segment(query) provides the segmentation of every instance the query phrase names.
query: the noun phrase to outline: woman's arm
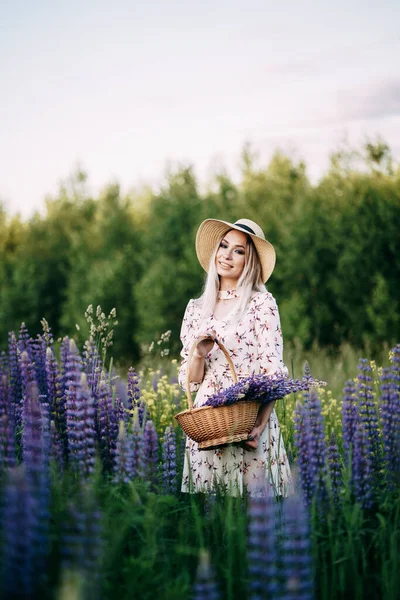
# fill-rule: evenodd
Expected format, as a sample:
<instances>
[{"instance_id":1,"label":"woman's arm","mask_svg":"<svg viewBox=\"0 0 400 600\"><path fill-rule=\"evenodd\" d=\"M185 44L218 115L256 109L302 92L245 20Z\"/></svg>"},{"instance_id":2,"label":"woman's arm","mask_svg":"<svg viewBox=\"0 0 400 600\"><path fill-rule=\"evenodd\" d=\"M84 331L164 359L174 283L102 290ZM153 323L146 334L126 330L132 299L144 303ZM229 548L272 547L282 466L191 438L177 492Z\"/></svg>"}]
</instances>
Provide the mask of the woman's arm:
<instances>
[{"instance_id":1,"label":"woman's arm","mask_svg":"<svg viewBox=\"0 0 400 600\"><path fill-rule=\"evenodd\" d=\"M189 376L191 382L200 382L203 380L205 371L205 357L211 350L214 344L214 340L202 340L197 346L193 353L189 368Z\"/></svg>"}]
</instances>

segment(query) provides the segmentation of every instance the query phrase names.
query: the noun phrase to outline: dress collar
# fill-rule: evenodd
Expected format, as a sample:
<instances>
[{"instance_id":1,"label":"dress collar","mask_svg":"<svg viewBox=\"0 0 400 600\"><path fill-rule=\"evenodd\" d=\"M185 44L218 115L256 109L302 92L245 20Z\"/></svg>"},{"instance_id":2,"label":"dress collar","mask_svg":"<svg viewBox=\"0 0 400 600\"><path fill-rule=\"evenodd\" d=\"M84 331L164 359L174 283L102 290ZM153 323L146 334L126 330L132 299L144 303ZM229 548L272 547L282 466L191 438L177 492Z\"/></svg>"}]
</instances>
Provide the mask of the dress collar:
<instances>
[{"instance_id":1,"label":"dress collar","mask_svg":"<svg viewBox=\"0 0 400 600\"><path fill-rule=\"evenodd\" d=\"M218 291L218 299L225 300L234 299L239 297L236 289L231 289L233 290L222 290Z\"/></svg>"}]
</instances>

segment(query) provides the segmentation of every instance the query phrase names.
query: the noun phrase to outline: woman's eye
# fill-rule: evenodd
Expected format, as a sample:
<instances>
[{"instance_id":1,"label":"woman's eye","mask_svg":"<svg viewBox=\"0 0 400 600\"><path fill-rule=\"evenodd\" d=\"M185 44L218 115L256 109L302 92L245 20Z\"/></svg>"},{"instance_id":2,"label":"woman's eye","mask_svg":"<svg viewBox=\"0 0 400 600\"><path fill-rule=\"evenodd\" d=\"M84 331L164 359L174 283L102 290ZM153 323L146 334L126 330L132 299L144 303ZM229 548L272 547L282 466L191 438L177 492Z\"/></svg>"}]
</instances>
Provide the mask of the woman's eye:
<instances>
[{"instance_id":1,"label":"woman's eye","mask_svg":"<svg viewBox=\"0 0 400 600\"><path fill-rule=\"evenodd\" d=\"M240 249L236 250L237 253L241 255L244 255L244 251L242 250L238 250Z\"/></svg>"},{"instance_id":2,"label":"woman's eye","mask_svg":"<svg viewBox=\"0 0 400 600\"><path fill-rule=\"evenodd\" d=\"M227 248L227 244L226 244L222 242L221 241L220 247L225 248Z\"/></svg>"}]
</instances>

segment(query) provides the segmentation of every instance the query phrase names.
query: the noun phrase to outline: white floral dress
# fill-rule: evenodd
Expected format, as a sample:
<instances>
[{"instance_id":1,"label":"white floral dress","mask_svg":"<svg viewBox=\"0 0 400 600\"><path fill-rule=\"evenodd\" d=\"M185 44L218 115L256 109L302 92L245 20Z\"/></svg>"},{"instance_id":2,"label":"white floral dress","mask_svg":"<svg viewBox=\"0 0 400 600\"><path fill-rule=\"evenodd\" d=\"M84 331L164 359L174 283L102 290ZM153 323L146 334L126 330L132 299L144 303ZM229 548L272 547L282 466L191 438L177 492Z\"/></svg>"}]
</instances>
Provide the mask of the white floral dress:
<instances>
[{"instance_id":1,"label":"white floral dress","mask_svg":"<svg viewBox=\"0 0 400 600\"><path fill-rule=\"evenodd\" d=\"M251 495L289 495L292 483L290 468L276 413L273 409L268 423L260 438L257 450L245 450L241 445L233 445L219 449L209 450L199 450L196 442L187 437L182 484L182 492L211 492L218 486L233 495L242 494L244 490ZM265 373L269 374L279 371L288 372L282 360L283 342L277 305L273 296L268 292L254 292L249 302L246 312L238 322L234 309L222 319L211 317L201 320L201 299L190 300L186 309L181 330L181 337L183 348L181 354L183 358L179 373L179 383L185 390L188 354L195 338L208 330L214 330L230 354L238 376L247 376L254 373ZM201 406L214 393L233 384L228 363L222 352L215 343L213 348L205 360L205 374L202 383L191 383L191 390L198 392L193 406Z\"/></svg>"}]
</instances>

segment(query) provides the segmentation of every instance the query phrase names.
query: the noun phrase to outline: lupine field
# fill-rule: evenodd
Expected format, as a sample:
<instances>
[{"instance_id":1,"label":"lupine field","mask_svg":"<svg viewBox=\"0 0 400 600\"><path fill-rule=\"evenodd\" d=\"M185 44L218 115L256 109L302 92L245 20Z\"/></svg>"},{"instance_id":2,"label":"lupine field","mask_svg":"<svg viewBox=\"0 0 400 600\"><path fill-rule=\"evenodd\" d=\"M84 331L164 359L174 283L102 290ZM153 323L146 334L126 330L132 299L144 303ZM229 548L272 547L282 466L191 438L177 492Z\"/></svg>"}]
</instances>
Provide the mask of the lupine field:
<instances>
[{"instance_id":1,"label":"lupine field","mask_svg":"<svg viewBox=\"0 0 400 600\"><path fill-rule=\"evenodd\" d=\"M117 375L105 353L111 341L114 312L107 319L98 307L96 325L92 307L88 308L91 336L80 348L73 339L54 340L48 322L42 321L43 333L33 340L24 326L9 335L8 350L0 356L0 458L1 598L82 599L250 599L393 599L400 598L400 345L395 346L389 356L390 366L382 369L366 359L360 359L358 370L345 386L341 396L334 398L328 388L293 394L275 404L294 475L294 492L285 500L214 495L182 495L179 491L185 441L173 415L186 408L186 399L176 383L176 361L170 361L168 373L146 367L139 374L131 367L126 378Z\"/></svg>"}]
</instances>

